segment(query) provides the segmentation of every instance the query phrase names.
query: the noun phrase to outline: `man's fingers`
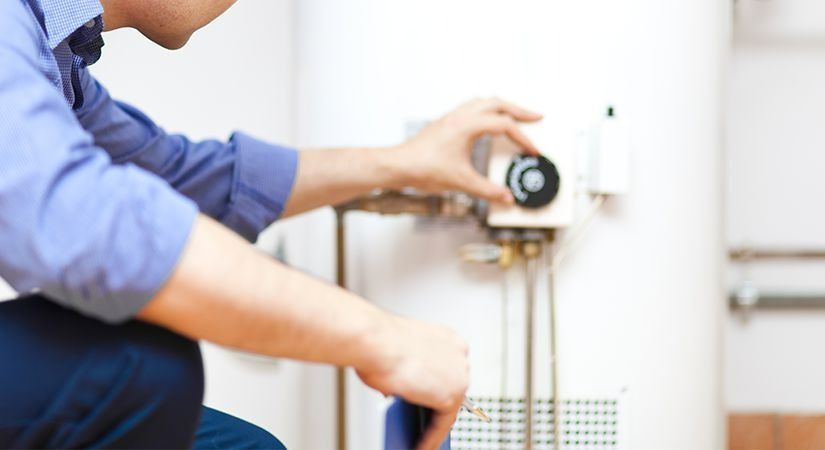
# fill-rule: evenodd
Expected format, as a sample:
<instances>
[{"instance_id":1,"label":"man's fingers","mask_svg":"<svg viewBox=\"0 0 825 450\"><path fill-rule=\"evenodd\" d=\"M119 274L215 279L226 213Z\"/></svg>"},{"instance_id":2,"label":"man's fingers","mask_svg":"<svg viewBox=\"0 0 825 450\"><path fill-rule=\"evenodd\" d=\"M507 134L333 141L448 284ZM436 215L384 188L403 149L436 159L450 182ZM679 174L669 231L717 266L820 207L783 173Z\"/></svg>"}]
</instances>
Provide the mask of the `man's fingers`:
<instances>
[{"instance_id":1,"label":"man's fingers","mask_svg":"<svg viewBox=\"0 0 825 450\"><path fill-rule=\"evenodd\" d=\"M482 134L489 133L498 135L505 134L523 149L526 154L533 155L538 155L540 152L530 139L522 132L515 120L507 116L497 115L490 115L479 119L473 131L477 134Z\"/></svg>"},{"instance_id":2,"label":"man's fingers","mask_svg":"<svg viewBox=\"0 0 825 450\"><path fill-rule=\"evenodd\" d=\"M460 177L461 185L457 188L471 195L491 202L508 205L515 203L512 195L507 187L493 183L470 168L467 175Z\"/></svg>"},{"instance_id":3,"label":"man's fingers","mask_svg":"<svg viewBox=\"0 0 825 450\"><path fill-rule=\"evenodd\" d=\"M476 104L480 111L480 112L489 113L502 114L507 115L520 122L535 122L542 119L543 115L499 98L493 98L480 101Z\"/></svg>"},{"instance_id":4,"label":"man's fingers","mask_svg":"<svg viewBox=\"0 0 825 450\"><path fill-rule=\"evenodd\" d=\"M522 122L536 122L543 119L543 115L523 108L513 104L507 103L503 103L497 111L500 114L505 114L510 116L516 120Z\"/></svg>"},{"instance_id":5,"label":"man's fingers","mask_svg":"<svg viewBox=\"0 0 825 450\"><path fill-rule=\"evenodd\" d=\"M516 124L511 124L513 125L509 126L504 130L508 137L515 142L520 145L525 152L530 155L536 156L540 154L540 152L533 142L526 136Z\"/></svg>"},{"instance_id":6,"label":"man's fingers","mask_svg":"<svg viewBox=\"0 0 825 450\"><path fill-rule=\"evenodd\" d=\"M451 413L438 412L434 411L431 417L429 425L418 445L417 450L437 450L447 437L456 419L458 411Z\"/></svg>"}]
</instances>

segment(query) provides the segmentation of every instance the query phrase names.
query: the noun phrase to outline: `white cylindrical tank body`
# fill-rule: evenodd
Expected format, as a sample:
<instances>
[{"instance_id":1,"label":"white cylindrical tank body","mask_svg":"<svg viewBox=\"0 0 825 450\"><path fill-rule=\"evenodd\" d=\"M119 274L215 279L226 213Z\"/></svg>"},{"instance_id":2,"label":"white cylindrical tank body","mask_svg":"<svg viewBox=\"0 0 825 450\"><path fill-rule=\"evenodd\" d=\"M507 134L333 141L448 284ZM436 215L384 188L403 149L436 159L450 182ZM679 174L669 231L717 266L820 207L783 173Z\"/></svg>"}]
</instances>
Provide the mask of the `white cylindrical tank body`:
<instances>
[{"instance_id":1,"label":"white cylindrical tank body","mask_svg":"<svg viewBox=\"0 0 825 450\"><path fill-rule=\"evenodd\" d=\"M546 113L546 123L570 142L613 104L633 144L629 194L609 200L557 274L560 399L620 398L621 442L610 448L641 450L702 450L723 448L724 433L720 386L722 292L721 161L722 73L727 50L730 4L714 0L492 1L464 0L302 0L296 3L296 135L299 146L388 145L401 142L410 123L435 118L468 98L497 94ZM456 253L465 243L485 241L486 233L474 224L426 222L412 218L387 218L352 213L348 218L350 288L391 311L452 325L471 342L472 394L481 397L522 396L523 266L517 265L505 275L496 267L461 264ZM332 278L332 215L323 211L288 225L289 251L293 264ZM312 368L306 376L307 420L304 448L333 448L331 371ZM351 449L374 450L381 448L383 399L364 389L354 376L350 381L349 440ZM537 396L550 398L546 315L547 295L543 281L538 299ZM508 361L502 362L502 292L507 292ZM506 392L501 392L501 365L508 367Z\"/></svg>"}]
</instances>

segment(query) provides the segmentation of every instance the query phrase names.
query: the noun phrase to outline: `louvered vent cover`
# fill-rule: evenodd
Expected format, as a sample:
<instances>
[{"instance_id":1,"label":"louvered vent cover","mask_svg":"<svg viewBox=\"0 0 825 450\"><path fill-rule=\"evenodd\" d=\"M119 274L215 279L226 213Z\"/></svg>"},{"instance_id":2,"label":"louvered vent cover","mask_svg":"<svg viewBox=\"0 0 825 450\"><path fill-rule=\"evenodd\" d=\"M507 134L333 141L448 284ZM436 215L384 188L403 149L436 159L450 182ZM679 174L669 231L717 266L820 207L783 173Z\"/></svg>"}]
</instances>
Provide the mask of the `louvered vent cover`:
<instances>
[{"instance_id":1,"label":"louvered vent cover","mask_svg":"<svg viewBox=\"0 0 825 450\"><path fill-rule=\"evenodd\" d=\"M622 422L622 401L618 398L562 399L560 420L561 440L560 450L627 450L627 445L623 443ZM475 398L476 403L488 413L494 421L488 425L469 414L460 414L451 434L451 449L456 450L524 450L524 398ZM535 399L533 415L533 450L553 450L553 407L551 399Z\"/></svg>"}]
</instances>

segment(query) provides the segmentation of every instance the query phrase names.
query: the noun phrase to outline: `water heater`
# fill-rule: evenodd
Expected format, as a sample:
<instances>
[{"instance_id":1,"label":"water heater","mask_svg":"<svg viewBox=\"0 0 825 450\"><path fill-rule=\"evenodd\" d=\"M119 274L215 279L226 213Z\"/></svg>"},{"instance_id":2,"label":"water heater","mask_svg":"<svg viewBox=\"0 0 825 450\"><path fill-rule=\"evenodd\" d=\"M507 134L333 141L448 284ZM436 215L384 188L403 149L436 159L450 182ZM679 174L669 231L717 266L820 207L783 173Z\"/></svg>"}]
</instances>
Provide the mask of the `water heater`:
<instances>
[{"instance_id":1,"label":"water heater","mask_svg":"<svg viewBox=\"0 0 825 450\"><path fill-rule=\"evenodd\" d=\"M549 326L536 322L534 420L538 420L534 449L676 450L721 449L723 445L719 336L725 296L719 279L722 255L721 198L721 133L722 77L731 5L715 0L585 0L573 2L558 0L395 0L302 0L295 3L295 144L302 148L340 145L391 146L404 141L407 122L434 119L472 98L498 96L546 114L539 128L526 129L546 159L520 157L508 140L495 140L488 175L493 181L509 187L521 204L491 209L487 224L498 229L572 229L589 194L575 191L578 160L571 143L614 103L633 140L633 167L627 196L609 202L556 274L559 380L550 377ZM450 326L469 341L472 375L469 395L482 406L508 419L491 428L462 413L454 431L455 449L519 449L524 407L524 260L505 273L497 267L465 264L456 257L463 245L487 240L490 232L474 223L448 221L424 227L414 218L354 214L348 221L348 287L388 311ZM334 384L330 370L308 366L305 378L305 441L290 444L297 448L335 449ZM320 212L303 220L288 237L292 264L333 280L333 215ZM353 373L348 379L348 440L350 449L381 450L386 399L364 387ZM548 264L537 270L536 317L547 317ZM548 443L554 418L565 428L564 442ZM554 395L561 410L550 411Z\"/></svg>"}]
</instances>

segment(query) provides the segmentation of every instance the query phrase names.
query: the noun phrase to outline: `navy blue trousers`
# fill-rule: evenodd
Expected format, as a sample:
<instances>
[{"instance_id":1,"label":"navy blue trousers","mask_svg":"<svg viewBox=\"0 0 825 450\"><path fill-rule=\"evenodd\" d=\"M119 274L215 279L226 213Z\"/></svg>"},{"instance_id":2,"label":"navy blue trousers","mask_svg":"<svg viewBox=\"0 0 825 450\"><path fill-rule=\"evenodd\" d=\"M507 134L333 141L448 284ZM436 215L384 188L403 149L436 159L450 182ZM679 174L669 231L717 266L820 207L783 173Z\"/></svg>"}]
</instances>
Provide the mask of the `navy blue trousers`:
<instances>
[{"instance_id":1,"label":"navy blue trousers","mask_svg":"<svg viewBox=\"0 0 825 450\"><path fill-rule=\"evenodd\" d=\"M204 384L202 361L198 344L164 329L136 321L116 326L108 325L63 308L38 296L0 303L0 448L67 448L212 449L284 449L283 445L266 431L232 416L201 406Z\"/></svg>"}]
</instances>

